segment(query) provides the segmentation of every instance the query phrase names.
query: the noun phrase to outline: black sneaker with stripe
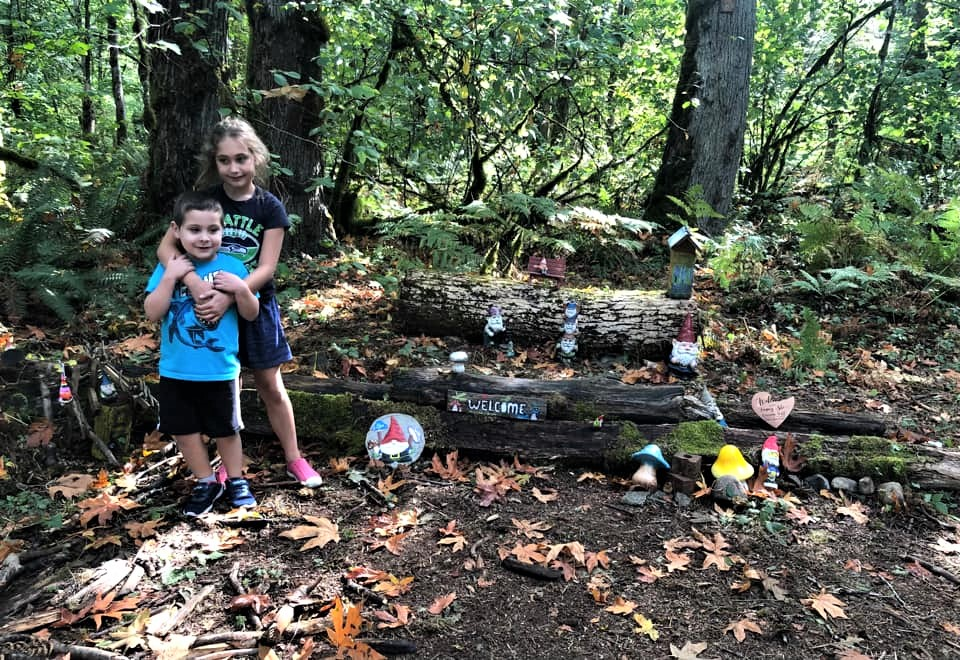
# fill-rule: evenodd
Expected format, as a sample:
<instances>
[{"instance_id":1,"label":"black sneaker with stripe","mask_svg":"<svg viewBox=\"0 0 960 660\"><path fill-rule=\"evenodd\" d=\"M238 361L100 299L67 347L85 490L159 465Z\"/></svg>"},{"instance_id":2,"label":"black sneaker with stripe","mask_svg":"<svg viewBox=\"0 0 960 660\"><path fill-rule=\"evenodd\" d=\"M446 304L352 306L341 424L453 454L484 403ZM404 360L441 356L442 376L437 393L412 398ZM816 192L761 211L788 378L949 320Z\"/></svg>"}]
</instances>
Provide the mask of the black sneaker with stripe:
<instances>
[{"instance_id":1,"label":"black sneaker with stripe","mask_svg":"<svg viewBox=\"0 0 960 660\"><path fill-rule=\"evenodd\" d=\"M248 507L257 507L257 502L250 489L248 481L243 478L230 478L225 483L227 496L233 508Z\"/></svg>"},{"instance_id":2,"label":"black sneaker with stripe","mask_svg":"<svg viewBox=\"0 0 960 660\"><path fill-rule=\"evenodd\" d=\"M224 485L215 481L210 483L204 482L197 483L193 488L190 496L186 502L182 510L183 515L189 517L199 517L210 511L217 500L224 493Z\"/></svg>"}]
</instances>

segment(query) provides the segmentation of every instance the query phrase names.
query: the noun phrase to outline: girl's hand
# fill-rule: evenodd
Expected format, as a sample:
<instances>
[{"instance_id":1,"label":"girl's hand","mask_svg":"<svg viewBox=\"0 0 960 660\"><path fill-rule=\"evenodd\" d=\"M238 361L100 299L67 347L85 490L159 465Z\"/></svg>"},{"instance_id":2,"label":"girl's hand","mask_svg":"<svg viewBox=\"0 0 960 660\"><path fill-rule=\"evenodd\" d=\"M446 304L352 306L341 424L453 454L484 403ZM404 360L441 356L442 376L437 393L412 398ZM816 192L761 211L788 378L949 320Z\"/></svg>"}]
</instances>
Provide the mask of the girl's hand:
<instances>
[{"instance_id":1,"label":"girl's hand","mask_svg":"<svg viewBox=\"0 0 960 660\"><path fill-rule=\"evenodd\" d=\"M202 301L195 299L194 310L197 317L202 320L211 324L218 322L223 315L234 303L234 295L211 288L209 293L204 295Z\"/></svg>"},{"instance_id":2,"label":"girl's hand","mask_svg":"<svg viewBox=\"0 0 960 660\"><path fill-rule=\"evenodd\" d=\"M178 281L182 280L188 273L194 270L194 264L188 256L182 254L174 256L169 260L165 268L166 274Z\"/></svg>"},{"instance_id":3,"label":"girl's hand","mask_svg":"<svg viewBox=\"0 0 960 660\"><path fill-rule=\"evenodd\" d=\"M244 280L232 273L224 271L219 271L214 275L213 285L216 290L234 295L241 287L246 290L247 286Z\"/></svg>"}]
</instances>

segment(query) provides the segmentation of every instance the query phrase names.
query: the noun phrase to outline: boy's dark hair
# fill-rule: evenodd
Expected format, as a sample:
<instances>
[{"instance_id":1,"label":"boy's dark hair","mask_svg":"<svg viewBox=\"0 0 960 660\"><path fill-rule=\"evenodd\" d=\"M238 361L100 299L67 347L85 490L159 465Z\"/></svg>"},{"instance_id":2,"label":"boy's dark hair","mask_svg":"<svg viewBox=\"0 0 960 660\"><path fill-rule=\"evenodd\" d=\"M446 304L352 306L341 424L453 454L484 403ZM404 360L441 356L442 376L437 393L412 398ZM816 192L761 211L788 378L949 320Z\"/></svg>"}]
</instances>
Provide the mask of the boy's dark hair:
<instances>
[{"instance_id":1,"label":"boy's dark hair","mask_svg":"<svg viewBox=\"0 0 960 660\"><path fill-rule=\"evenodd\" d=\"M219 216L222 224L224 213L221 204L217 200L206 193L198 191L187 191L178 196L174 204L173 220L178 227L182 225L186 213L193 211L211 211L216 212Z\"/></svg>"}]
</instances>

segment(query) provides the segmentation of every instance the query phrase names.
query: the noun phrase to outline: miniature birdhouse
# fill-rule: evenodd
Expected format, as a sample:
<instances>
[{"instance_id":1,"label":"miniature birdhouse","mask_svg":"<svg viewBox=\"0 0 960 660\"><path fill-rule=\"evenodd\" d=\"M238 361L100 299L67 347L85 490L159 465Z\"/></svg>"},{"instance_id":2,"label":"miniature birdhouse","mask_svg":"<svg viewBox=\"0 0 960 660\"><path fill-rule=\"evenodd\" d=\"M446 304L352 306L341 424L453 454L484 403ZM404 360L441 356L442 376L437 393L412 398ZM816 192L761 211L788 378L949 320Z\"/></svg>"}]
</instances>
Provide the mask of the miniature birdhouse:
<instances>
[{"instance_id":1,"label":"miniature birdhouse","mask_svg":"<svg viewBox=\"0 0 960 660\"><path fill-rule=\"evenodd\" d=\"M670 298L683 299L689 299L692 295L693 277L698 245L690 229L684 226L675 231L668 239L668 245L670 252L670 280L667 294Z\"/></svg>"}]
</instances>

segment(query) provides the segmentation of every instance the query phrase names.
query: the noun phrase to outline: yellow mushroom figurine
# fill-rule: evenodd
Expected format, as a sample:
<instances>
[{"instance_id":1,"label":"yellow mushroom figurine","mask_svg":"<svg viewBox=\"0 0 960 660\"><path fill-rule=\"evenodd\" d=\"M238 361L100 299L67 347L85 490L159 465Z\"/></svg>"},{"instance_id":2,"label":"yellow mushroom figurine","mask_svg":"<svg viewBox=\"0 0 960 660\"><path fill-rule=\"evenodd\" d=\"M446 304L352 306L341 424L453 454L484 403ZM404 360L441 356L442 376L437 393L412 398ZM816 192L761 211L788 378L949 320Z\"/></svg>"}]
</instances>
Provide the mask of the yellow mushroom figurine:
<instances>
[{"instance_id":1,"label":"yellow mushroom figurine","mask_svg":"<svg viewBox=\"0 0 960 660\"><path fill-rule=\"evenodd\" d=\"M754 468L746 461L738 447L728 444L721 448L714 463L711 468L715 481L712 487L713 496L718 499L739 503L745 501L748 490L746 482L754 473Z\"/></svg>"}]
</instances>

